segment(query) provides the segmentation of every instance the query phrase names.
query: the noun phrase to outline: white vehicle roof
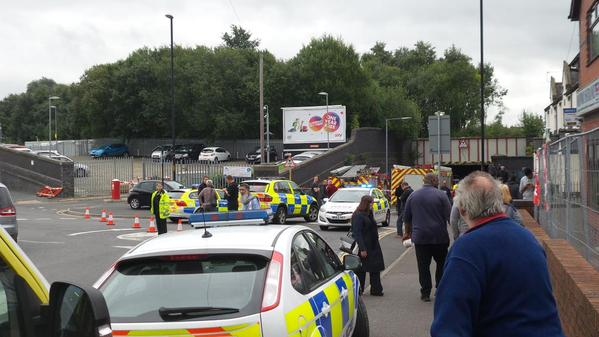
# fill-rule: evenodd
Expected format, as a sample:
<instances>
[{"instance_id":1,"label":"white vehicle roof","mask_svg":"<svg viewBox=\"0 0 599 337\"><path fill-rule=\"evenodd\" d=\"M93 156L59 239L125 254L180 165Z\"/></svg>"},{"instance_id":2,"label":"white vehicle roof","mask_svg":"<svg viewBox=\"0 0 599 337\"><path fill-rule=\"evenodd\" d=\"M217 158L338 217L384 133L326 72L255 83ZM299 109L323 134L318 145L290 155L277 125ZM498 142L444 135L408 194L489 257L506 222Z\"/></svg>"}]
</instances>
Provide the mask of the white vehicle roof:
<instances>
[{"instance_id":1,"label":"white vehicle roof","mask_svg":"<svg viewBox=\"0 0 599 337\"><path fill-rule=\"evenodd\" d=\"M206 147L201 151L208 150L214 150L218 148L221 148L219 147Z\"/></svg>"},{"instance_id":2,"label":"white vehicle roof","mask_svg":"<svg viewBox=\"0 0 599 337\"><path fill-rule=\"evenodd\" d=\"M261 225L263 226L235 226L207 228L213 237L205 238L201 238L204 233L204 229L189 230L164 234L144 242L121 257L119 260L150 256L161 256L171 254L178 254L200 250L218 250L219 252L234 251L252 251L256 250L269 251L273 251L273 246L279 234L286 230L293 228L289 233L295 233L302 226Z\"/></svg>"}]
</instances>

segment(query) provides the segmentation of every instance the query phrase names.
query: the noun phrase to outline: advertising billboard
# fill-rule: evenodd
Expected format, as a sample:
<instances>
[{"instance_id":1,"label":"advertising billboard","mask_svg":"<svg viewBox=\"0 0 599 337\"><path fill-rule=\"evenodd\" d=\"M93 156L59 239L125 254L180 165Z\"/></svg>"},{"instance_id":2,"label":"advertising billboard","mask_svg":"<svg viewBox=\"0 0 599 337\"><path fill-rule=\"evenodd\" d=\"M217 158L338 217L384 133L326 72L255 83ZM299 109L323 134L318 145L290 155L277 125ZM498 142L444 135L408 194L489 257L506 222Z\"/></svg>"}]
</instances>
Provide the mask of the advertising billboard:
<instances>
[{"instance_id":1,"label":"advertising billboard","mask_svg":"<svg viewBox=\"0 0 599 337\"><path fill-rule=\"evenodd\" d=\"M299 107L283 107L283 138L284 144L323 143L342 143L346 142L346 107L341 105L330 105L327 112L327 106Z\"/></svg>"}]
</instances>

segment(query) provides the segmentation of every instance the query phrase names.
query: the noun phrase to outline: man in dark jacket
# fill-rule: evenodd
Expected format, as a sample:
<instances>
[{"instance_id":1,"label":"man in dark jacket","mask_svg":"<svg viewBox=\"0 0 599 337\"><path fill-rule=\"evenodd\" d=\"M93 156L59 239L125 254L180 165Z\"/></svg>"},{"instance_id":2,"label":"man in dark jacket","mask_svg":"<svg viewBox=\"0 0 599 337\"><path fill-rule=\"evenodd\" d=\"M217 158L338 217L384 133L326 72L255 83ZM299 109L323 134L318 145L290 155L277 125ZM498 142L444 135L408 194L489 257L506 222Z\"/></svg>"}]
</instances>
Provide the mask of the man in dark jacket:
<instances>
[{"instance_id":1,"label":"man in dark jacket","mask_svg":"<svg viewBox=\"0 0 599 337\"><path fill-rule=\"evenodd\" d=\"M225 195L225 199L227 200L228 204L228 210L231 211L237 211L238 209L238 202L239 190L237 185L234 179L231 175L227 175L226 179L227 183L227 186L224 191Z\"/></svg>"},{"instance_id":2,"label":"man in dark jacket","mask_svg":"<svg viewBox=\"0 0 599 337\"><path fill-rule=\"evenodd\" d=\"M437 290L434 309L434 318L431 328L431 337L454 336L473 336L488 337L493 336L564 337L551 285L545 253L532 233L507 217L503 212L503 199L499 185L489 174L478 171L470 174L459 184L457 206L462 217L470 228L460 239L455 242L447 258L446 270Z\"/></svg>"},{"instance_id":3,"label":"man in dark jacket","mask_svg":"<svg viewBox=\"0 0 599 337\"><path fill-rule=\"evenodd\" d=\"M405 207L407 200L413 191L413 190L405 180L400 185L396 192L397 202L397 212L398 216L396 225L397 229L397 236L403 236L403 218Z\"/></svg>"},{"instance_id":4,"label":"man in dark jacket","mask_svg":"<svg viewBox=\"0 0 599 337\"><path fill-rule=\"evenodd\" d=\"M404 221L406 234L404 238L411 238L414 245L418 264L419 279L421 287L421 301L430 302L430 295L432 288L430 269L431 260L435 259L436 267L435 279L437 287L443 274L443 268L449 245L449 236L447 228L450 217L451 206L445 193L437 189L438 183L438 176L430 172L423 179L423 187L419 190L413 192L406 202L404 214Z\"/></svg>"}]
</instances>

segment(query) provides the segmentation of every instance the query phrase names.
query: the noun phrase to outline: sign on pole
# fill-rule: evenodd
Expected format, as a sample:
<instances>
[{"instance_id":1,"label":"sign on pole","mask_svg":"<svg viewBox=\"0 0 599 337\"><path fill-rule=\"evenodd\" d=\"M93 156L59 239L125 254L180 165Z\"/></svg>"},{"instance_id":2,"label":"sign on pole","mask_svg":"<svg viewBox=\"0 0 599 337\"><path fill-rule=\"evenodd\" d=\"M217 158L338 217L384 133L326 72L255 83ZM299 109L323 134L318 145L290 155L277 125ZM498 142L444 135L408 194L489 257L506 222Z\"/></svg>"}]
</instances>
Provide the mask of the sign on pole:
<instances>
[{"instance_id":1,"label":"sign on pole","mask_svg":"<svg viewBox=\"0 0 599 337\"><path fill-rule=\"evenodd\" d=\"M450 137L450 116L446 115L442 116L429 116L428 123L429 139L430 151L434 153L450 153L451 142ZM440 152L438 147L440 144ZM440 134L440 140L438 138Z\"/></svg>"}]
</instances>

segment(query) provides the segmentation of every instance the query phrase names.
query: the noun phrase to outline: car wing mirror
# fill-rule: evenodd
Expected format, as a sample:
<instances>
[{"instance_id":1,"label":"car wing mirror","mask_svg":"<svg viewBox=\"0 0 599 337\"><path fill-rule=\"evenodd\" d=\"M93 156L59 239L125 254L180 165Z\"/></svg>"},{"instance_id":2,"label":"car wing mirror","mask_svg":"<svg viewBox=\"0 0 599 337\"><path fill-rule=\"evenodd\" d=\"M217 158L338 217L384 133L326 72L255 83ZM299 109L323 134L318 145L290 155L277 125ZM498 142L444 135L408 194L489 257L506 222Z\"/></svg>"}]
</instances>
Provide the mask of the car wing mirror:
<instances>
[{"instance_id":1,"label":"car wing mirror","mask_svg":"<svg viewBox=\"0 0 599 337\"><path fill-rule=\"evenodd\" d=\"M323 199L323 203L325 203L329 201L329 198L323 198L322 201Z\"/></svg>"},{"instance_id":2,"label":"car wing mirror","mask_svg":"<svg viewBox=\"0 0 599 337\"><path fill-rule=\"evenodd\" d=\"M360 258L356 255L349 254L343 256L343 265L345 270L358 271L362 268L362 266Z\"/></svg>"},{"instance_id":3,"label":"car wing mirror","mask_svg":"<svg viewBox=\"0 0 599 337\"><path fill-rule=\"evenodd\" d=\"M112 337L112 331L108 309L104 298L101 292L94 288L86 286L79 286L65 282L56 282L52 284L50 291L50 332L49 336L54 337Z\"/></svg>"}]
</instances>

